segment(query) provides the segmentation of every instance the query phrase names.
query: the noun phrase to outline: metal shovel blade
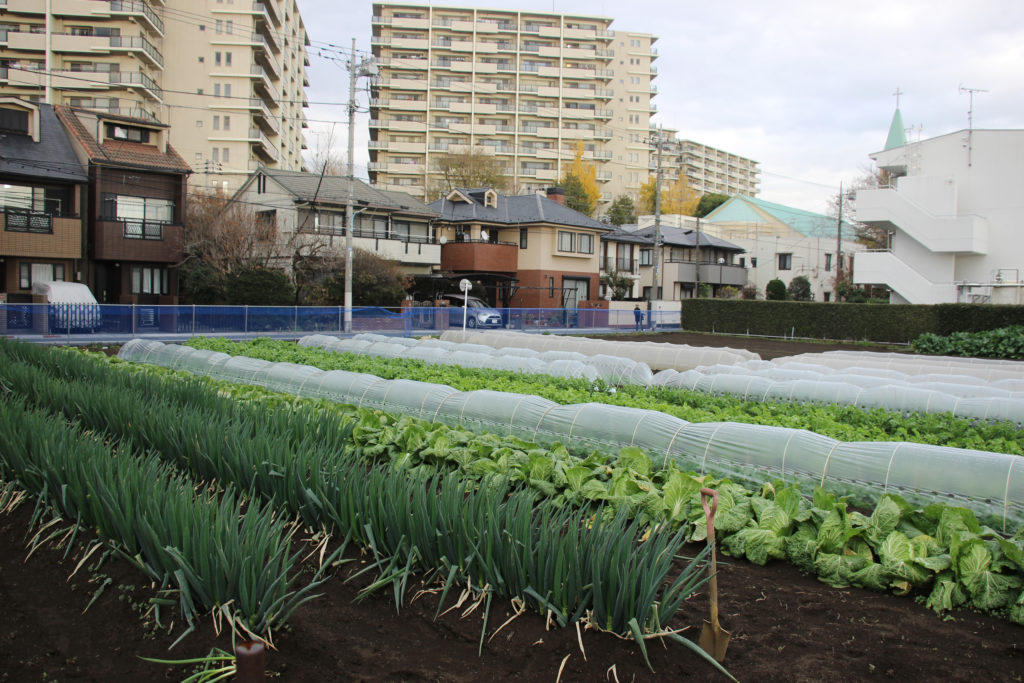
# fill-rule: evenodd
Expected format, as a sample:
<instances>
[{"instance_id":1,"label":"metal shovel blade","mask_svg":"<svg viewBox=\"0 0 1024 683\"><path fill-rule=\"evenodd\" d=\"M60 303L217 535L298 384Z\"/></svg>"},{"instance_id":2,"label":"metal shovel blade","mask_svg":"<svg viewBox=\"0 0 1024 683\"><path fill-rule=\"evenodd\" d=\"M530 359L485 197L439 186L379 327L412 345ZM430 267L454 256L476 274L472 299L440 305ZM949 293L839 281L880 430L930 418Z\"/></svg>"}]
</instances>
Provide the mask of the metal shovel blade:
<instances>
[{"instance_id":1,"label":"metal shovel blade","mask_svg":"<svg viewBox=\"0 0 1024 683\"><path fill-rule=\"evenodd\" d=\"M721 628L720 624L713 624L705 619L698 644L701 648L719 662L724 661L730 638L730 633Z\"/></svg>"}]
</instances>

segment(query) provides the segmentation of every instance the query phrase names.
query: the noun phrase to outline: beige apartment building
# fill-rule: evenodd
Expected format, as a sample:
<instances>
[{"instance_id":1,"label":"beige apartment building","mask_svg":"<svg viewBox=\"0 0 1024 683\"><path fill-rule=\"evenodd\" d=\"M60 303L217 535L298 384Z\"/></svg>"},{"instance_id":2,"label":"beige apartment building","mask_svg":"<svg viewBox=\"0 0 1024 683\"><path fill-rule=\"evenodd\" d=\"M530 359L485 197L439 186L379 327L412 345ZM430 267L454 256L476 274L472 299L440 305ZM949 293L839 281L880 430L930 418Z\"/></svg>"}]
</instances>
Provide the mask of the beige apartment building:
<instances>
[{"instance_id":1,"label":"beige apartment building","mask_svg":"<svg viewBox=\"0 0 1024 683\"><path fill-rule=\"evenodd\" d=\"M98 110L170 124L173 144L196 174L192 186L233 190L258 165L301 170L302 160L306 75L306 36L296 0L6 0L0 3L0 93L39 102Z\"/></svg>"},{"instance_id":2,"label":"beige apartment building","mask_svg":"<svg viewBox=\"0 0 1024 683\"><path fill-rule=\"evenodd\" d=\"M660 133L662 140L662 173L666 180L679 177L680 173L685 174L691 187L699 194L716 193L730 196L741 195L756 197L759 191L760 175L759 162L694 141L676 139L677 130L664 128L659 131L653 127L649 133L655 140ZM655 175L657 168L657 156L652 152L650 160L650 173Z\"/></svg>"},{"instance_id":3,"label":"beige apartment building","mask_svg":"<svg viewBox=\"0 0 1024 683\"><path fill-rule=\"evenodd\" d=\"M415 5L398 3L374 3L372 50L379 68L370 105L370 181L383 189L398 190L433 200L439 196L438 158L448 153L477 149L496 156L512 180L512 193L522 194L540 190L558 181L582 141L585 161L596 164L603 203L620 194L635 192L646 178L649 159L648 135L653 108L654 36L610 31L610 18L539 12Z\"/></svg>"}]
</instances>

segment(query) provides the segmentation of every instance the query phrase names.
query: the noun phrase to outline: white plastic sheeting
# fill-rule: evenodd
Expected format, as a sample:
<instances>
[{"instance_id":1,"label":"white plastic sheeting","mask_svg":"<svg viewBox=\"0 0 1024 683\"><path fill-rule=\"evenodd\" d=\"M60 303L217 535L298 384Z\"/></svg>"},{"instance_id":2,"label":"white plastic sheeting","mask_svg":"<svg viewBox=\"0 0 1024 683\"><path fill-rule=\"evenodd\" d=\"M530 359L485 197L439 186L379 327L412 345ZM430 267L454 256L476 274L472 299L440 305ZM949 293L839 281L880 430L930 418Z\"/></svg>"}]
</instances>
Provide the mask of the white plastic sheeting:
<instances>
[{"instance_id":1,"label":"white plastic sheeting","mask_svg":"<svg viewBox=\"0 0 1024 683\"><path fill-rule=\"evenodd\" d=\"M396 357L411 358L434 364L452 365L470 368L492 369L593 380L599 378L610 384L631 384L650 386L654 374L646 364L631 359L605 355L591 356L562 352L541 352L531 349L512 347L495 348L481 344L444 341L433 339L416 340L404 339L398 344L394 338L381 335L361 334L351 338L340 338L319 334L305 336L298 341L299 345L389 358Z\"/></svg>"},{"instance_id":2,"label":"white plastic sheeting","mask_svg":"<svg viewBox=\"0 0 1024 683\"><path fill-rule=\"evenodd\" d=\"M820 486L868 505L885 492L898 492L917 506L939 501L971 507L992 524L1002 523L1004 531L1024 522L1024 462L1020 456L899 442L842 442L804 430L733 423L691 423L660 412L594 403L560 405L537 396L486 391L460 392L452 387L406 380L386 380L370 375L277 363L137 339L124 345L119 354L122 359L161 365L229 381L252 384L305 397L317 397L463 427L475 431L509 434L543 443L557 441L583 449L598 448L611 453L629 445L643 448L659 466L673 460L683 469L732 478L755 487L773 479Z\"/></svg>"},{"instance_id":3,"label":"white plastic sheeting","mask_svg":"<svg viewBox=\"0 0 1024 683\"><path fill-rule=\"evenodd\" d=\"M706 365L731 364L760 359L757 354L741 349L690 346L664 343L611 341L572 336L523 333L508 331L486 331L464 332L460 330L449 330L441 334L441 340L460 342L469 341L498 348L507 347L531 348L542 352L551 350L577 352L589 356L608 355L631 359L638 362L643 362L653 370L673 369L680 371Z\"/></svg>"},{"instance_id":4,"label":"white plastic sheeting","mask_svg":"<svg viewBox=\"0 0 1024 683\"><path fill-rule=\"evenodd\" d=\"M994 421L1007 420L1024 426L1024 364L1016 361L988 361L974 362L970 359L952 359L902 354L876 354L868 352L827 352L731 365L716 365L680 372L665 370L655 376L652 384L714 394L726 394L753 401L785 401L850 405L865 409L880 408L896 412L950 413L959 417Z\"/></svg>"}]
</instances>

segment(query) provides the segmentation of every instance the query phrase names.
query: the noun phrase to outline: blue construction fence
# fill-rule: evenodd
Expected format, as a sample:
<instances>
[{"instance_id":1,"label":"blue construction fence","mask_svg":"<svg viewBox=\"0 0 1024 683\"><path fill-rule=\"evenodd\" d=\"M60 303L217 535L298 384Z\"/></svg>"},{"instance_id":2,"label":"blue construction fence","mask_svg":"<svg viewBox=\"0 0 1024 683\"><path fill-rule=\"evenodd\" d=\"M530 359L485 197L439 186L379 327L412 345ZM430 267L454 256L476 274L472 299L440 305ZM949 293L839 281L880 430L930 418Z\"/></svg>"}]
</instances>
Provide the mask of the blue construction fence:
<instances>
[{"instance_id":1,"label":"blue construction fence","mask_svg":"<svg viewBox=\"0 0 1024 683\"><path fill-rule=\"evenodd\" d=\"M202 336L252 336L297 337L312 333L345 334L345 309L341 307L304 306L284 307L256 306L233 306L74 304L28 304L0 303L0 336L37 338L81 341L91 336L107 338ZM501 316L484 325L467 316L467 327L538 332L629 331L637 328L633 310L574 309L493 309ZM436 333L449 329L462 329L464 312L458 307L417 307L391 309L376 307L352 307L351 332L393 333L406 336ZM641 327L646 330L680 328L679 311L644 311Z\"/></svg>"}]
</instances>

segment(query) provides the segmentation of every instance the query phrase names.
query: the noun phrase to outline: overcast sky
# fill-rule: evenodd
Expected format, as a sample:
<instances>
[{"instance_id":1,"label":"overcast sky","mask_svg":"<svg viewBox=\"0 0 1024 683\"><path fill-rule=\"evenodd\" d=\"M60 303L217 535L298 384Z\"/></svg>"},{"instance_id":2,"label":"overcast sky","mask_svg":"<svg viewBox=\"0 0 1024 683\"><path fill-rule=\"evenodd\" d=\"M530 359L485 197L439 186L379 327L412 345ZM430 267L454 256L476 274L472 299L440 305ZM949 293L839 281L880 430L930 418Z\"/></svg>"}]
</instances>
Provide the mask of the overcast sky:
<instances>
[{"instance_id":1,"label":"overcast sky","mask_svg":"<svg viewBox=\"0 0 1024 683\"><path fill-rule=\"evenodd\" d=\"M871 166L868 155L883 148L900 89L900 109L910 137L928 138L967 128L970 96L960 87L985 91L973 94L974 128L1024 128L1024 2L1013 0L862 0L842 3L835 0L725 0L716 4L660 0L479 0L475 2L432 3L436 6L484 7L606 16L614 19L611 28L657 35L657 112L652 121L677 130L681 136L759 161L762 199L825 213L828 198ZM372 3L365 0L297 0L310 40L308 145L315 149L333 135L333 145L343 153L347 143L346 108L348 89L345 61L353 37L364 58L370 51ZM356 176L366 178L368 118L364 112L356 118ZM367 102L364 78L357 99L363 112Z\"/></svg>"}]
</instances>

